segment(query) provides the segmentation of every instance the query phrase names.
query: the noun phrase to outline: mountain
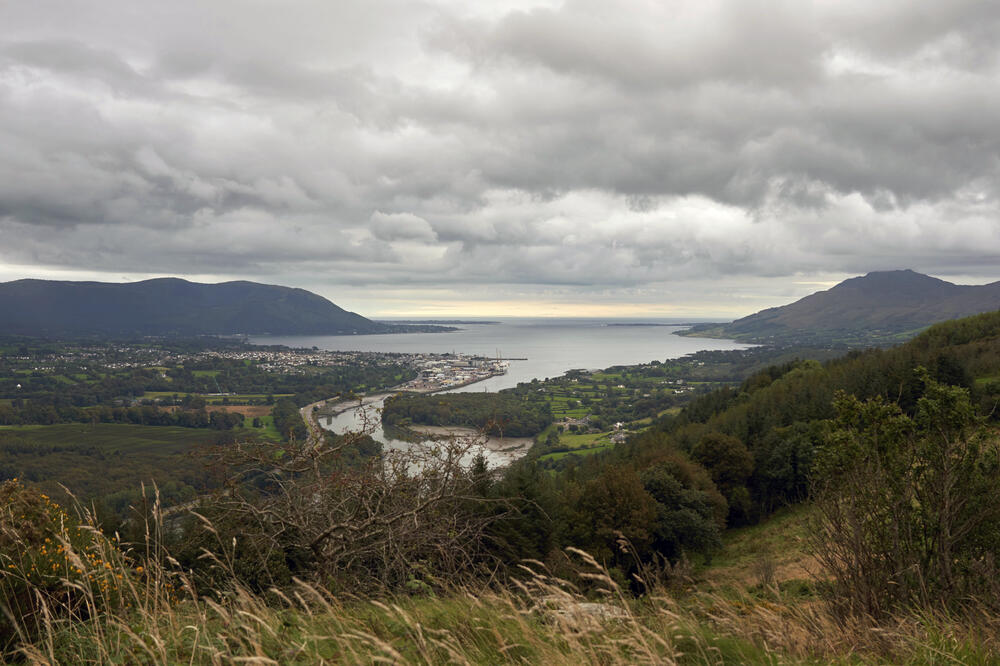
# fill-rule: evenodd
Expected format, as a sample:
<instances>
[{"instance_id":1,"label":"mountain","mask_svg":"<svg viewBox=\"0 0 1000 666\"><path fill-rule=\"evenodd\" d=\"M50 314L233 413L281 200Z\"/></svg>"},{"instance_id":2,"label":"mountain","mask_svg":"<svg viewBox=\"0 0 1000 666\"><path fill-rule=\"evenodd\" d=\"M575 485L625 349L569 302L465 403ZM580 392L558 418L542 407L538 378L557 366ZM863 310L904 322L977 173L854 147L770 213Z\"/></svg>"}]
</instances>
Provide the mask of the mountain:
<instances>
[{"instance_id":1,"label":"mountain","mask_svg":"<svg viewBox=\"0 0 1000 666\"><path fill-rule=\"evenodd\" d=\"M849 279L827 290L814 293L786 306L770 308L727 324L710 324L691 327L687 334L730 338L758 342L771 342L873 344L897 342L910 337L933 323L1000 309L1000 282L983 285L958 285L909 270L870 272L864 276Z\"/></svg>"},{"instance_id":2,"label":"mountain","mask_svg":"<svg viewBox=\"0 0 1000 666\"><path fill-rule=\"evenodd\" d=\"M0 283L0 334L42 336L92 336L239 334L310 334L327 335L450 330L442 327L393 325L375 322L341 308L324 298L302 289L240 281L212 284L195 283L175 278L161 278L132 283L70 282L27 279Z\"/></svg>"}]
</instances>

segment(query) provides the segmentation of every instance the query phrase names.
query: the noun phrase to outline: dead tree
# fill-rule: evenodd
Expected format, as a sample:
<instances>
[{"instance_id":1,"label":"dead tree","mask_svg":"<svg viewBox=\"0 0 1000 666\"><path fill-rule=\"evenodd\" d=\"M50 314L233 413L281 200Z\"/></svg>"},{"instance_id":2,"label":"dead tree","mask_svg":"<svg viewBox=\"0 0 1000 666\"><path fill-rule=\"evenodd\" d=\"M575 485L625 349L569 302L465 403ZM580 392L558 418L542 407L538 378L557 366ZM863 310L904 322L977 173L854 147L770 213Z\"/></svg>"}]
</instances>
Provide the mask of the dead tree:
<instances>
[{"instance_id":1,"label":"dead tree","mask_svg":"<svg viewBox=\"0 0 1000 666\"><path fill-rule=\"evenodd\" d=\"M346 463L344 454L367 434L363 431L339 436L327 432L323 438L290 443L245 442L226 448L224 461L231 472L229 484L212 501L212 521L230 526L233 536L217 534L217 543L231 555L252 553L259 568L284 563L293 575L358 587L394 587L416 581L420 584L467 574L491 561L483 538L490 523L505 515L505 503L484 496L480 478L469 472L474 453L484 438L457 438L416 445L404 451L391 450L361 462Z\"/></svg>"}]
</instances>

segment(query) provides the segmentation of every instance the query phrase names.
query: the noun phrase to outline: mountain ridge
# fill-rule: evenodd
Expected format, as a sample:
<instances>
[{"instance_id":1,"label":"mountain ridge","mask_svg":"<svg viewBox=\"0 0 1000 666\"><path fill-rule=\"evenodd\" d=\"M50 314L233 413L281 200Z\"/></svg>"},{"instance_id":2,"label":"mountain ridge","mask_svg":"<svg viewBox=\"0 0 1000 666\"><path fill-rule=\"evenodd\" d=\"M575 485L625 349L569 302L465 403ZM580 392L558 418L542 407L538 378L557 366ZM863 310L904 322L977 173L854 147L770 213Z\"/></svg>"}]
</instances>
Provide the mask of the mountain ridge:
<instances>
[{"instance_id":1,"label":"mountain ridge","mask_svg":"<svg viewBox=\"0 0 1000 666\"><path fill-rule=\"evenodd\" d=\"M723 337L756 342L839 342L847 344L888 344L905 340L931 324L1000 308L1000 281L982 285L958 285L908 269L887 271L877 271L845 280L830 289L816 292L787 305L769 308L726 324L693 326L684 334Z\"/></svg>"},{"instance_id":2,"label":"mountain ridge","mask_svg":"<svg viewBox=\"0 0 1000 666\"><path fill-rule=\"evenodd\" d=\"M60 281L25 279L0 283L0 334L58 336L74 335L91 336L153 335L160 336L251 334L316 335L338 335L451 330L444 327L395 325L376 322L342 308L323 297L303 289L241 280L210 284L193 282L179 278L167 277L127 283Z\"/></svg>"}]
</instances>

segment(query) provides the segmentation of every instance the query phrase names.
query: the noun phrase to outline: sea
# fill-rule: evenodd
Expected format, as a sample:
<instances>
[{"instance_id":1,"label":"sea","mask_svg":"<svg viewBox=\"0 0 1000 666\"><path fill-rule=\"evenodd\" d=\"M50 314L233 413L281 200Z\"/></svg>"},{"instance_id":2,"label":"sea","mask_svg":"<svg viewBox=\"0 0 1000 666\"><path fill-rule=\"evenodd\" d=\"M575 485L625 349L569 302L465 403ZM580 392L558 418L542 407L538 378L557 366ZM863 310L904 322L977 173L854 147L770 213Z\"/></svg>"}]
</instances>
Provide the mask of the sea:
<instances>
[{"instance_id":1,"label":"sea","mask_svg":"<svg viewBox=\"0 0 1000 666\"><path fill-rule=\"evenodd\" d=\"M602 369L617 365L632 365L677 358L702 350L723 350L742 349L751 346L730 340L684 337L674 334L692 320L636 319L503 318L489 324L457 324L454 332L332 336L251 336L249 341L254 344L274 344L336 351L464 353L511 360L506 374L458 389L462 391L494 391L514 387L520 382L557 377L572 369Z\"/></svg>"}]
</instances>

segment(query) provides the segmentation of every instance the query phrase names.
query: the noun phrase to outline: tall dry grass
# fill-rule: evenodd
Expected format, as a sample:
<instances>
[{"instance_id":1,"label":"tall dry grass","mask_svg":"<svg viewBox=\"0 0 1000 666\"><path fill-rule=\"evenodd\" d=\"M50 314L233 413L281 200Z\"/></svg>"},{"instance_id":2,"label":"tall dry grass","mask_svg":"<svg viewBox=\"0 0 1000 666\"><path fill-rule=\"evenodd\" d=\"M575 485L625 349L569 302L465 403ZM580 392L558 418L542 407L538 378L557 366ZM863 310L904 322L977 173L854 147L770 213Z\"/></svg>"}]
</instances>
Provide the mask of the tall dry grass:
<instances>
[{"instance_id":1,"label":"tall dry grass","mask_svg":"<svg viewBox=\"0 0 1000 666\"><path fill-rule=\"evenodd\" d=\"M549 574L541 562L525 562L511 584L500 586L469 582L418 594L363 598L333 594L315 581L296 580L289 587L255 595L232 576L223 589L197 590L192 578L159 546L159 508L153 508L143 543L131 550L119 548L113 539L94 539L98 553L78 553L71 538L59 541L78 574L61 581L74 592L72 605L56 594L38 598L41 621L6 658L33 664L488 664L517 663L562 665L596 664L963 663L996 663L1000 658L1000 619L974 604L962 615L926 611L875 622L872 618L838 616L825 601L773 584L709 593L650 585L651 593L637 600L620 588L598 561L578 550L567 553L578 565L577 585ZM120 582L118 603L108 604L100 589L82 582L108 572ZM214 565L224 569L230 564L207 552ZM95 530L84 511L80 528Z\"/></svg>"}]
</instances>

